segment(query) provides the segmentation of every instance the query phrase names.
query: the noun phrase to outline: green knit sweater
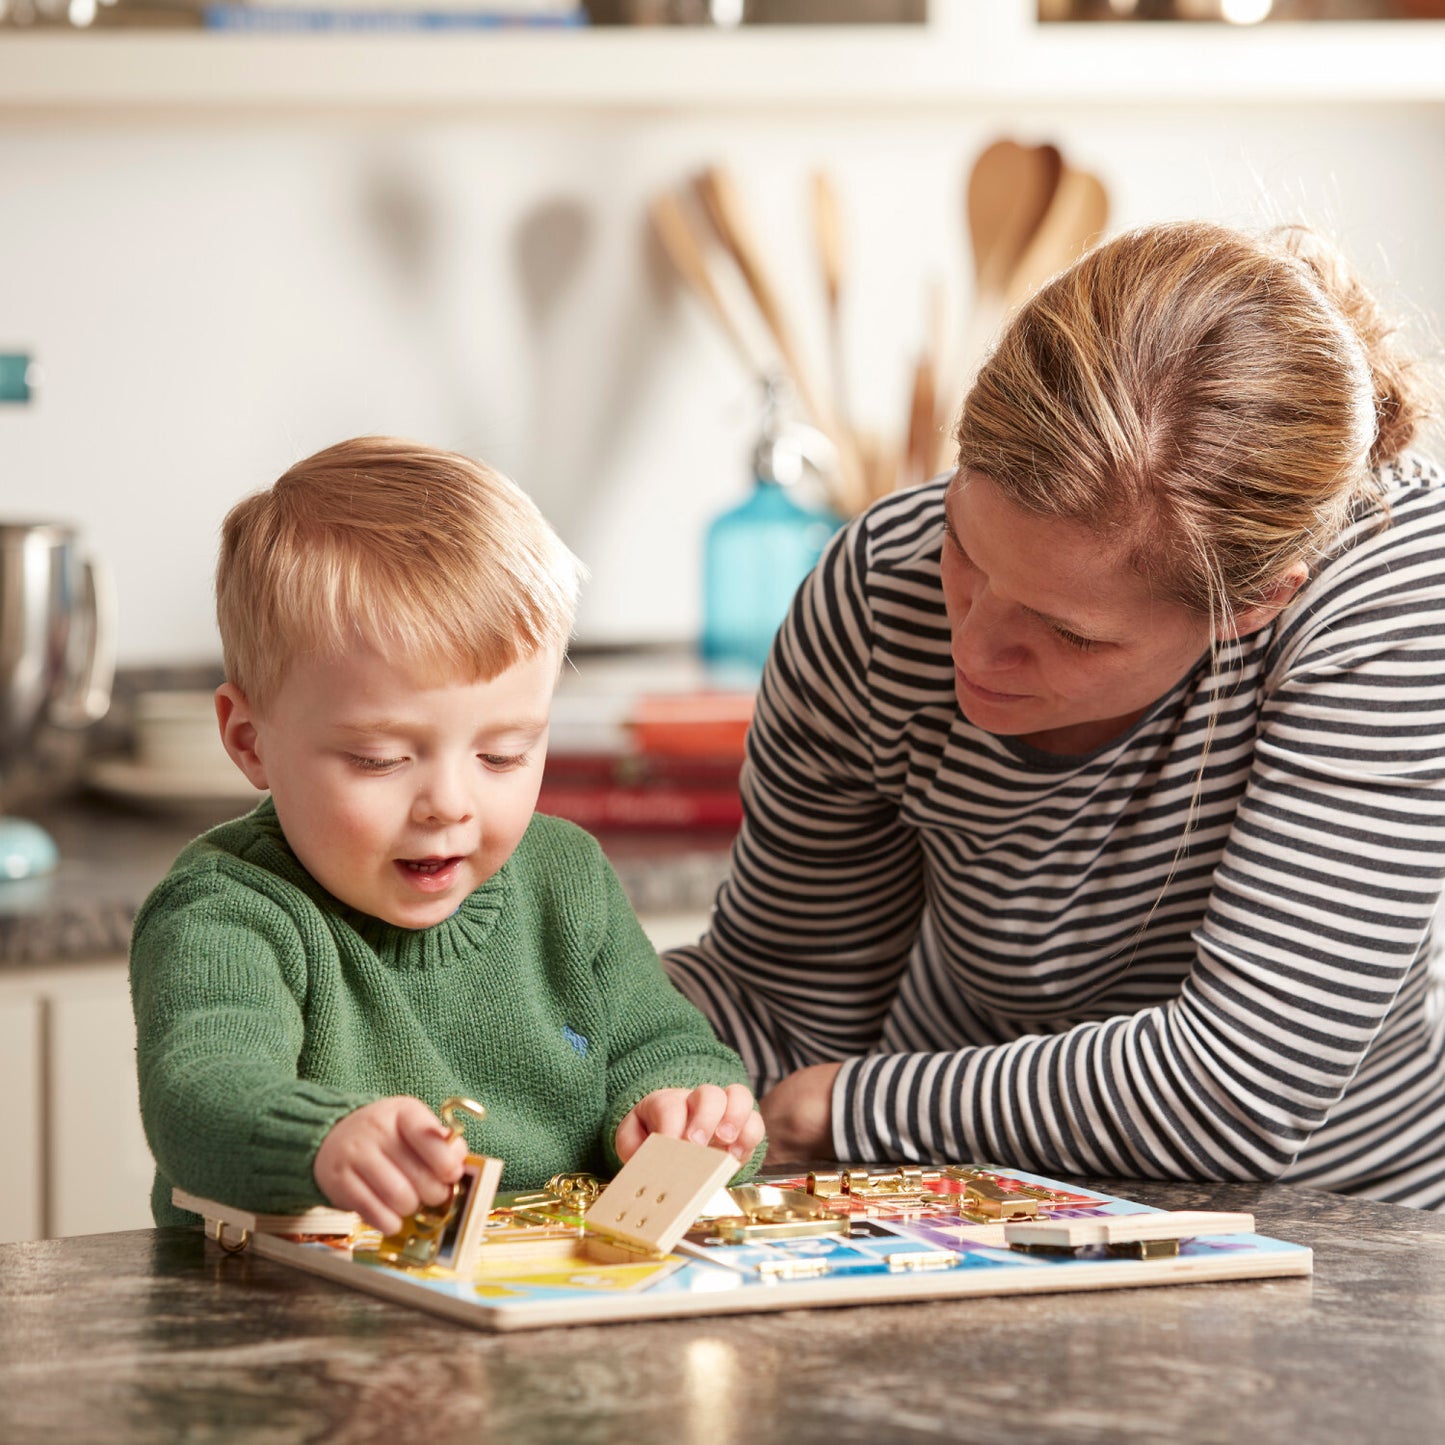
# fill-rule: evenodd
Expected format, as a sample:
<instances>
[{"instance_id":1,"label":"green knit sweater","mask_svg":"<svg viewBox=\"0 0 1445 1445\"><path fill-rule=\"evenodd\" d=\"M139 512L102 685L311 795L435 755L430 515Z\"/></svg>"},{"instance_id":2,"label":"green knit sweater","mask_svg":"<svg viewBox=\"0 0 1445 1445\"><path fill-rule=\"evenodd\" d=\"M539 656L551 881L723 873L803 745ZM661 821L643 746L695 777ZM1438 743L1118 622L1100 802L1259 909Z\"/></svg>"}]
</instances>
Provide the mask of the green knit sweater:
<instances>
[{"instance_id":1,"label":"green knit sweater","mask_svg":"<svg viewBox=\"0 0 1445 1445\"><path fill-rule=\"evenodd\" d=\"M170 1203L171 1187L268 1213L325 1203L311 1172L320 1142L340 1117L382 1096L411 1093L437 1109L447 1095L474 1096L488 1108L485 1122L464 1121L471 1150L504 1159L503 1190L535 1189L560 1170L616 1171L616 1126L641 1097L658 1088L747 1082L741 1063L669 982L595 839L568 823L538 814L509 862L444 922L422 930L405 930L345 907L316 883L292 854L269 799L245 817L215 829L188 846L136 916L131 952L141 1111L157 1169L152 1208L159 1225L195 1221Z\"/></svg>"}]
</instances>

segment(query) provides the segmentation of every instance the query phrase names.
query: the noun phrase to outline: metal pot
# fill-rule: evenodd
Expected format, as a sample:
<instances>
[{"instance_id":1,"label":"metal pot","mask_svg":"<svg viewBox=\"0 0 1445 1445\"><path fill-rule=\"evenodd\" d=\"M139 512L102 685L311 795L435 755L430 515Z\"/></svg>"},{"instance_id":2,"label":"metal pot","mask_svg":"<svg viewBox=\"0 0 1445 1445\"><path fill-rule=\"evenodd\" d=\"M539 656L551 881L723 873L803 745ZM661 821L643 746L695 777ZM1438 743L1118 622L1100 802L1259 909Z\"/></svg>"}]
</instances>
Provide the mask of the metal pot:
<instances>
[{"instance_id":1,"label":"metal pot","mask_svg":"<svg viewBox=\"0 0 1445 1445\"><path fill-rule=\"evenodd\" d=\"M0 523L0 768L27 749L42 722L73 728L98 721L108 710L114 670L113 618L108 586L91 560L81 557L75 529L52 523Z\"/></svg>"},{"instance_id":2,"label":"metal pot","mask_svg":"<svg viewBox=\"0 0 1445 1445\"><path fill-rule=\"evenodd\" d=\"M100 720L108 710L114 671L114 626L108 579L95 563L80 555L76 530L65 525L46 523L0 523L0 779L31 747L42 724L78 728ZM23 877L54 865L54 849L41 830L20 820L0 819L0 877Z\"/></svg>"}]
</instances>

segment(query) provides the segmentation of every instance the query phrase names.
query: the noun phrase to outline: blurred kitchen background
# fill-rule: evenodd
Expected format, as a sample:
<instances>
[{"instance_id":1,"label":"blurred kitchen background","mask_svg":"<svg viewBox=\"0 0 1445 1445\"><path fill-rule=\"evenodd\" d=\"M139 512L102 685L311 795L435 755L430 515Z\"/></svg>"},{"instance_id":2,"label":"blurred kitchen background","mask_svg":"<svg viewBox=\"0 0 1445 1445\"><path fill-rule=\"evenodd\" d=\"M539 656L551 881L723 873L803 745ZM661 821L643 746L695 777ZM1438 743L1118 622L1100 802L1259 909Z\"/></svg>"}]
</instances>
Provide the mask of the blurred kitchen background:
<instances>
[{"instance_id":1,"label":"blurred kitchen background","mask_svg":"<svg viewBox=\"0 0 1445 1445\"><path fill-rule=\"evenodd\" d=\"M19 860L0 890L0 1088L15 1108L9 1172L0 1170L0 1239L143 1223L147 1161L134 1114L123 956L130 914L186 835L250 801L211 742L204 695L219 675L210 586L219 521L232 503L317 448L361 432L403 434L484 457L530 491L592 573L579 616L577 664L559 708L552 805L599 829L658 943L696 935L725 864L757 652L728 609L779 586L849 509L938 465L969 368L1014 291L1065 262L1089 235L1168 217L1203 216L1252 227L1305 218L1336 237L1404 322L1406 344L1434 358L1445 304L1445 5L1406 0L686 0L514 0L502 22L476 0L264 0L204 7L189 0L0 0L0 395L0 524L68 523L61 607L24 646L0 632L10 723L0 729L0 803L44 825L57 854ZM18 702L14 678L64 651L85 652L83 556L102 561L114 602L115 703L90 728L53 727L44 677ZM1003 270L984 265L1018 224L1020 194L1041 203ZM9 562L0 576L1 625L17 610ZM725 594L704 607L709 545Z\"/></svg>"}]
</instances>

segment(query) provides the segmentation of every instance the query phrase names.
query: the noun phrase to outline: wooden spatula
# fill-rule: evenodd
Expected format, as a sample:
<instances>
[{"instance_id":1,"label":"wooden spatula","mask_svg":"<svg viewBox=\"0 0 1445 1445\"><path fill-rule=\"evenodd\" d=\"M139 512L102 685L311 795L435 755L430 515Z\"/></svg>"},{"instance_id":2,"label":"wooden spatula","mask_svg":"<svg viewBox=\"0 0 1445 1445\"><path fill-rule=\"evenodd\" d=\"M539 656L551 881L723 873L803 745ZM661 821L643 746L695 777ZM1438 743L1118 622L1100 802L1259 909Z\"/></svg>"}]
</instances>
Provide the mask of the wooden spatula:
<instances>
[{"instance_id":1,"label":"wooden spatula","mask_svg":"<svg viewBox=\"0 0 1445 1445\"><path fill-rule=\"evenodd\" d=\"M649 208L650 221L662 247L680 276L718 323L750 374L761 377L768 368L746 336L738 319L718 288L709 266L704 245L678 199L669 193L655 197Z\"/></svg>"},{"instance_id":2,"label":"wooden spatula","mask_svg":"<svg viewBox=\"0 0 1445 1445\"><path fill-rule=\"evenodd\" d=\"M1050 208L1063 171L1062 155L1052 144L1027 147L1006 138L993 143L979 155L969 175L966 198L967 221L973 252L976 297L997 298Z\"/></svg>"},{"instance_id":3,"label":"wooden spatula","mask_svg":"<svg viewBox=\"0 0 1445 1445\"><path fill-rule=\"evenodd\" d=\"M860 461L853 437L838 422L824 394L819 390L803 357L763 259L739 191L731 175L721 167L709 167L694 179L694 188L720 239L736 262L766 326L775 341L803 405L818 428L828 435L837 449L838 465L832 488L837 506L844 515L851 515L864 505L865 495Z\"/></svg>"},{"instance_id":4,"label":"wooden spatula","mask_svg":"<svg viewBox=\"0 0 1445 1445\"><path fill-rule=\"evenodd\" d=\"M940 369L939 406L946 412L932 464L937 469L949 464L951 448L946 424L1007 310L1006 289L1010 279L1052 206L1065 166L1059 149L1051 144L1027 146L1008 138L991 143L979 154L970 171L965 189L965 213L973 256L974 294L961 346Z\"/></svg>"},{"instance_id":5,"label":"wooden spatula","mask_svg":"<svg viewBox=\"0 0 1445 1445\"><path fill-rule=\"evenodd\" d=\"M828 173L818 170L812 176L812 206L815 238L826 301L833 404L840 424L849 428L851 412L842 324L841 302L844 278L844 242L840 209L836 190Z\"/></svg>"},{"instance_id":6,"label":"wooden spatula","mask_svg":"<svg viewBox=\"0 0 1445 1445\"><path fill-rule=\"evenodd\" d=\"M1007 277L1004 286L1005 309L1010 309L1024 301L1051 277L1071 264L1103 234L1108 221L1108 195L1102 181L1091 173L1065 166L1047 213Z\"/></svg>"}]
</instances>

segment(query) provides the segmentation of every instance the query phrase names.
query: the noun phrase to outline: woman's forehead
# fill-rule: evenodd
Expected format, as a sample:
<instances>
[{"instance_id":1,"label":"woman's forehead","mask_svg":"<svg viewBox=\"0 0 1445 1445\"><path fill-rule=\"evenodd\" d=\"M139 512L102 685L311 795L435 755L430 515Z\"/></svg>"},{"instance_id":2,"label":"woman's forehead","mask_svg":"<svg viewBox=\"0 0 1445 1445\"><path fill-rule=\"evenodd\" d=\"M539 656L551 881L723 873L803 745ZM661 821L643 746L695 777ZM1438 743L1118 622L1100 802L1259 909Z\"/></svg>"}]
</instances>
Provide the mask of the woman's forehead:
<instances>
[{"instance_id":1,"label":"woman's forehead","mask_svg":"<svg viewBox=\"0 0 1445 1445\"><path fill-rule=\"evenodd\" d=\"M1089 620L1112 627L1144 603L1154 603L1147 582L1130 562L1142 540L1138 529L1107 525L1095 527L1075 518L1044 516L1019 506L991 479L975 471L963 475L949 488L945 504L949 525L960 547L1012 601L1050 618L1077 623Z\"/></svg>"}]
</instances>

